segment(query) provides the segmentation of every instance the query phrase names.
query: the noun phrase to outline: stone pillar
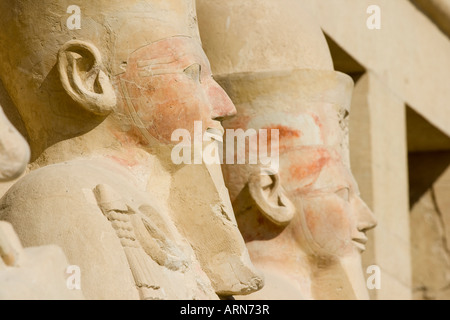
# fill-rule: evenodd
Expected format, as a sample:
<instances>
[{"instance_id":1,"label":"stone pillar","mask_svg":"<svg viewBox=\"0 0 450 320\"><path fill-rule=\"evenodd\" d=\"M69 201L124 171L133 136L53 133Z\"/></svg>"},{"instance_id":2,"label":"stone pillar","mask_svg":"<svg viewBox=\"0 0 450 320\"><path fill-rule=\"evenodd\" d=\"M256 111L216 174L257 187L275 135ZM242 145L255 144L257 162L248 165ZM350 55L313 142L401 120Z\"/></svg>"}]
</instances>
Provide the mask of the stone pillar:
<instances>
[{"instance_id":1,"label":"stone pillar","mask_svg":"<svg viewBox=\"0 0 450 320\"><path fill-rule=\"evenodd\" d=\"M371 290L371 299L411 299L410 231L409 224L408 189L405 105L399 98L392 94L374 74L368 72L356 83L350 118L350 149L352 170L360 187L362 197L376 215L378 222L377 228L369 232L368 250L363 255L363 263L365 267L376 265L381 268L381 290Z\"/></svg>"},{"instance_id":2,"label":"stone pillar","mask_svg":"<svg viewBox=\"0 0 450 320\"><path fill-rule=\"evenodd\" d=\"M412 249L413 287L413 298L419 300L423 299L428 300L433 299L446 300L450 299L450 201L448 196L450 193L450 164L446 170L414 205L411 212ZM429 165L436 161L436 156L440 158L445 158L448 164L450 156L450 152L442 153L438 154L434 154L432 158L426 156L430 154L421 155L422 160L427 157ZM415 155L416 161L419 156Z\"/></svg>"},{"instance_id":3,"label":"stone pillar","mask_svg":"<svg viewBox=\"0 0 450 320\"><path fill-rule=\"evenodd\" d=\"M448 195L450 194L450 137L435 127L421 115L412 109L408 109L407 117L408 125L409 173L410 177L411 233L413 284L413 299L450 299L450 203Z\"/></svg>"}]
</instances>

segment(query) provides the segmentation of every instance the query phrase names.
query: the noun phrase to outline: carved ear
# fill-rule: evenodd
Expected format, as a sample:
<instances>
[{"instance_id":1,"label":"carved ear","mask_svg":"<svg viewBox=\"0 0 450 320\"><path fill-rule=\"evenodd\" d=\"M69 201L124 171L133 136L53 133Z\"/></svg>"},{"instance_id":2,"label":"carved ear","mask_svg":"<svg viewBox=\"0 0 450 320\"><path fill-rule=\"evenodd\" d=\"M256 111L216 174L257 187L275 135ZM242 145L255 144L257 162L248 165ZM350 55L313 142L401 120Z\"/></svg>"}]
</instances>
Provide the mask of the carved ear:
<instances>
[{"instance_id":1,"label":"carved ear","mask_svg":"<svg viewBox=\"0 0 450 320\"><path fill-rule=\"evenodd\" d=\"M288 224L293 219L295 212L295 207L286 195L284 190L281 185L279 174L272 174L268 172L261 171L252 175L249 180L249 190L253 199L262 213L271 221L277 225L284 226Z\"/></svg>"},{"instance_id":2,"label":"carved ear","mask_svg":"<svg viewBox=\"0 0 450 320\"><path fill-rule=\"evenodd\" d=\"M60 50L58 56L58 68L61 82L64 88L71 98L85 109L97 115L101 115L105 116L111 112L117 102L116 96L111 81L104 71L100 52L95 46L89 43L77 40L73 40L66 43Z\"/></svg>"}]
</instances>

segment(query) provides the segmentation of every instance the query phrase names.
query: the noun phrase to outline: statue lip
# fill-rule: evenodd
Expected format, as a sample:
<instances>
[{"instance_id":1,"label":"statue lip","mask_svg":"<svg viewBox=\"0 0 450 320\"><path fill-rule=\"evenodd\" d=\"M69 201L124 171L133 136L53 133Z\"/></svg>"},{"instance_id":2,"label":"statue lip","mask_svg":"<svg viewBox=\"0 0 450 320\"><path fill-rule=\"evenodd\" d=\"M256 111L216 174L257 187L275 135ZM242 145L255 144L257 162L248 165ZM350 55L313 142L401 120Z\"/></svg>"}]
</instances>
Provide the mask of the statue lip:
<instances>
[{"instance_id":1,"label":"statue lip","mask_svg":"<svg viewBox=\"0 0 450 320\"><path fill-rule=\"evenodd\" d=\"M368 238L366 236L362 236L364 237L354 238L352 240L353 244L359 249L363 251L367 250L366 249L366 245L368 241Z\"/></svg>"},{"instance_id":2,"label":"statue lip","mask_svg":"<svg viewBox=\"0 0 450 320\"><path fill-rule=\"evenodd\" d=\"M214 139L219 141L223 141L223 137L225 133L225 131L221 124L219 123L218 125L213 127L209 127L206 131L209 136Z\"/></svg>"}]
</instances>

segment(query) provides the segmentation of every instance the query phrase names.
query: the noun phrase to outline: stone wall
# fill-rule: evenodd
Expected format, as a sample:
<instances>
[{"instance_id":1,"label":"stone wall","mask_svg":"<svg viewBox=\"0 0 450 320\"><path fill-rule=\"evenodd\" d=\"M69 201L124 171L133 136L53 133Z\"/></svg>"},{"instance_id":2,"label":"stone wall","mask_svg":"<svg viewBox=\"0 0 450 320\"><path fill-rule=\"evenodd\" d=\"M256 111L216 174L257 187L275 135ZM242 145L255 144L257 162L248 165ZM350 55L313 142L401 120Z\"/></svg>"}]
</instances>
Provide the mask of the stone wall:
<instances>
[{"instance_id":1,"label":"stone wall","mask_svg":"<svg viewBox=\"0 0 450 320\"><path fill-rule=\"evenodd\" d=\"M443 195L448 179L450 140L450 110L449 106L450 96L450 42L448 36L450 2L445 0L380 1L352 0L332 1L318 0L315 12L327 36L336 69L352 75L356 84L350 119L350 146L352 169L360 186L362 197L374 211L380 223L371 234L371 244L363 257L366 266L378 264L383 272L382 288L371 292L371 297L378 299L448 299L449 256L446 241L446 222L445 213L450 206ZM378 5L381 10L381 30L369 30L366 26L368 5Z\"/></svg>"}]
</instances>

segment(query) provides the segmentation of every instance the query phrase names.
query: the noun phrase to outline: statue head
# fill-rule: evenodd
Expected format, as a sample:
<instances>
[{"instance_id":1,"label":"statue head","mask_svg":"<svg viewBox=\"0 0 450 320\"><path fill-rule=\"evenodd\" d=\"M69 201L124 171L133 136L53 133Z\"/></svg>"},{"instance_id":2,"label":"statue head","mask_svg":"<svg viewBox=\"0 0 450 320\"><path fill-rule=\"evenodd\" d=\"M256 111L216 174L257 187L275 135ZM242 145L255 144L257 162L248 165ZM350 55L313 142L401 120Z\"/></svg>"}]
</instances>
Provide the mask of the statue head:
<instances>
[{"instance_id":1,"label":"statue head","mask_svg":"<svg viewBox=\"0 0 450 320\"><path fill-rule=\"evenodd\" d=\"M345 123L349 108L353 83L350 77L333 71L303 70L292 70L281 72L264 72L256 74L236 74L218 78L235 103L238 110L238 116L223 123L227 129L259 129L277 130L279 134L279 145L272 151L279 152L279 172L271 172L261 165L224 165L224 173L241 231L248 244L260 242L260 247L255 250L264 250L264 242L279 237L297 247L307 258L314 268L324 270L349 259L358 261L355 273L346 274L352 284L364 282L359 257L364 250L367 239L365 233L376 225L375 218L360 196L357 184L352 175L345 156L346 146L346 129Z\"/></svg>"},{"instance_id":2,"label":"statue head","mask_svg":"<svg viewBox=\"0 0 450 320\"><path fill-rule=\"evenodd\" d=\"M71 1L21 1L7 0L2 3L0 43L1 53L0 73L6 88L23 119L29 135L34 158L38 157L43 150L59 141L81 135L95 128L107 118L113 133L124 133L135 138L136 143L146 146L160 142L167 144L173 131L177 128L193 127L194 120L205 122L204 130L220 125L214 120L224 118L235 112L234 107L220 87L212 80L209 63L201 47L196 20L194 3L190 0L164 1L160 0L144 1L139 0L82 2L75 13L80 17L79 29L69 30Z\"/></svg>"},{"instance_id":3,"label":"statue head","mask_svg":"<svg viewBox=\"0 0 450 320\"><path fill-rule=\"evenodd\" d=\"M73 1L34 0L4 0L0 5L0 76L23 120L29 136L33 161L49 148L65 141L80 139L71 149L78 148L75 156L80 156L93 144L109 150L122 150L122 154L133 156L132 150L137 148L157 158L170 177L171 188L165 196L173 213L172 218L194 248L202 265L219 294L235 294L256 290L260 287L261 281L253 270L237 226L219 166L177 166L170 162L172 145L171 136L176 129L184 129L194 135L194 121L202 122L202 133L209 130L224 132L219 122L235 113L235 107L220 86L213 80L208 60L200 45L194 0L118 0L78 1L78 7L72 6ZM69 23L72 14L80 19L78 27ZM218 237L202 237L204 229L213 232ZM102 132L91 140L87 138L91 132Z\"/></svg>"}]
</instances>

